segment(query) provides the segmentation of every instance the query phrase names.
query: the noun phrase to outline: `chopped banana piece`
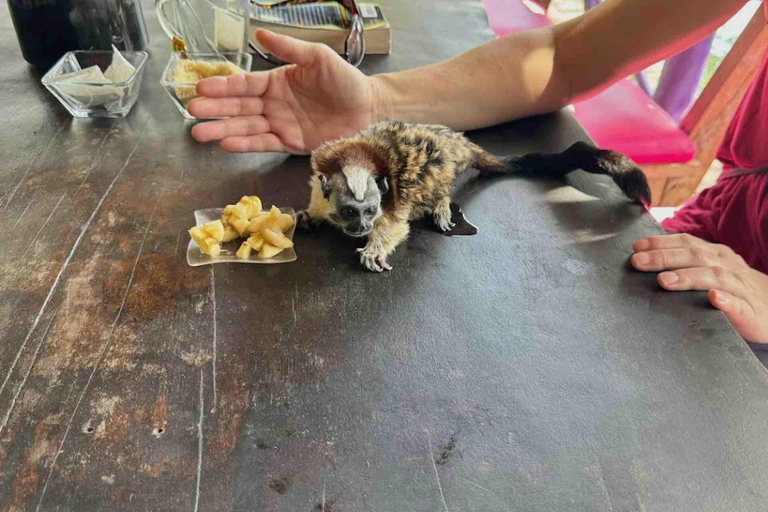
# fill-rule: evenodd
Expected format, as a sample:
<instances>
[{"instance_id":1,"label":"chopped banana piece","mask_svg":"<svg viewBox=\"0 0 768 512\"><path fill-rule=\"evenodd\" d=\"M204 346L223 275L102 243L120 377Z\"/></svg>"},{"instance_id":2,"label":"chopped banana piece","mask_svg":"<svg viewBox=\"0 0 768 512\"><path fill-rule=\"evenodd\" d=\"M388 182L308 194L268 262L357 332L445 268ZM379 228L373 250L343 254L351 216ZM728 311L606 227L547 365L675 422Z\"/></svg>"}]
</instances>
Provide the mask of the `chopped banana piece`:
<instances>
[{"instance_id":1,"label":"chopped banana piece","mask_svg":"<svg viewBox=\"0 0 768 512\"><path fill-rule=\"evenodd\" d=\"M235 205L227 205L222 215L222 220L231 224L232 224L232 220L240 219L249 220L248 212L246 207L240 203Z\"/></svg>"},{"instance_id":2,"label":"chopped banana piece","mask_svg":"<svg viewBox=\"0 0 768 512\"><path fill-rule=\"evenodd\" d=\"M267 243L264 243L259 253L259 259L268 259L273 257L283 251L283 249L271 245Z\"/></svg>"},{"instance_id":3,"label":"chopped banana piece","mask_svg":"<svg viewBox=\"0 0 768 512\"><path fill-rule=\"evenodd\" d=\"M224 232L222 237L221 242L228 242L234 240L240 236L237 230L228 223L224 223Z\"/></svg>"},{"instance_id":4,"label":"chopped banana piece","mask_svg":"<svg viewBox=\"0 0 768 512\"><path fill-rule=\"evenodd\" d=\"M263 245L264 241L263 236L259 233L254 233L248 238L246 242L252 249L257 251L261 249Z\"/></svg>"},{"instance_id":5,"label":"chopped banana piece","mask_svg":"<svg viewBox=\"0 0 768 512\"><path fill-rule=\"evenodd\" d=\"M249 233L248 229L249 225L249 221L245 219L236 219L231 221L232 225L236 229L240 236L245 236Z\"/></svg>"},{"instance_id":6,"label":"chopped banana piece","mask_svg":"<svg viewBox=\"0 0 768 512\"><path fill-rule=\"evenodd\" d=\"M236 253L237 258L243 259L247 259L250 257L252 249L250 245L246 242L243 242L241 246L237 252Z\"/></svg>"},{"instance_id":7,"label":"chopped banana piece","mask_svg":"<svg viewBox=\"0 0 768 512\"><path fill-rule=\"evenodd\" d=\"M203 245L203 241L208 235L203 231L202 226L198 226L188 230L189 234L194 241L199 246Z\"/></svg>"},{"instance_id":8,"label":"chopped banana piece","mask_svg":"<svg viewBox=\"0 0 768 512\"><path fill-rule=\"evenodd\" d=\"M275 230L267 229L263 229L262 234L264 241L269 244L282 249L287 249L293 247L293 242L289 239L281 232Z\"/></svg>"},{"instance_id":9,"label":"chopped banana piece","mask_svg":"<svg viewBox=\"0 0 768 512\"><path fill-rule=\"evenodd\" d=\"M217 220L204 224L202 227L207 234L212 237L217 241L221 241L224 235L224 227L221 220Z\"/></svg>"},{"instance_id":10,"label":"chopped banana piece","mask_svg":"<svg viewBox=\"0 0 768 512\"><path fill-rule=\"evenodd\" d=\"M263 229L277 229L277 224L280 218L281 213L279 209L273 205L265 222Z\"/></svg>"},{"instance_id":11,"label":"chopped banana piece","mask_svg":"<svg viewBox=\"0 0 768 512\"><path fill-rule=\"evenodd\" d=\"M188 230L191 237L195 242L203 253L213 256L219 256L221 248L217 240L213 237L209 236L207 232L203 228L203 226L199 226Z\"/></svg>"},{"instance_id":12,"label":"chopped banana piece","mask_svg":"<svg viewBox=\"0 0 768 512\"><path fill-rule=\"evenodd\" d=\"M247 215L249 219L258 213L262 211L262 204L260 198L257 196L243 196L238 203L246 208Z\"/></svg>"},{"instance_id":13,"label":"chopped banana piece","mask_svg":"<svg viewBox=\"0 0 768 512\"><path fill-rule=\"evenodd\" d=\"M252 233L256 233L260 232L265 222L269 216L269 213L265 212L260 212L250 219L249 230Z\"/></svg>"},{"instance_id":14,"label":"chopped banana piece","mask_svg":"<svg viewBox=\"0 0 768 512\"><path fill-rule=\"evenodd\" d=\"M293 224L293 219L291 215L287 214L281 214L277 222L277 228L283 233L287 231Z\"/></svg>"}]
</instances>

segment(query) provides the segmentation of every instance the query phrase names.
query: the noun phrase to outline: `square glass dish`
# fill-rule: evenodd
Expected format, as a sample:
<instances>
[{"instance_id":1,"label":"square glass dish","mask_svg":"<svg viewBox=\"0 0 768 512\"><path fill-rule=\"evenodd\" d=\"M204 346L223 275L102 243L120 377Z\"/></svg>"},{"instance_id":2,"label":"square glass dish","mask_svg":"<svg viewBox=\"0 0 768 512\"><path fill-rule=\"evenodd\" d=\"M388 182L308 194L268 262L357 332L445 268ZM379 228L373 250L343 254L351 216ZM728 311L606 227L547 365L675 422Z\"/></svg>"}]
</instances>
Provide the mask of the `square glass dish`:
<instances>
[{"instance_id":1,"label":"square glass dish","mask_svg":"<svg viewBox=\"0 0 768 512\"><path fill-rule=\"evenodd\" d=\"M297 257L294 247L284 250L272 258L263 260L258 258L258 251L253 251L248 259L237 258L236 253L244 239L239 238L233 241L221 243L221 255L214 257L202 253L194 240L190 239L187 250L187 263L192 267L218 263L241 263L268 264L287 263L296 261ZM194 211L196 226L220 219L225 208L211 208ZM291 207L280 208L281 213L290 214L295 223L284 233L288 239L293 240L296 224L296 213Z\"/></svg>"},{"instance_id":2,"label":"square glass dish","mask_svg":"<svg viewBox=\"0 0 768 512\"><path fill-rule=\"evenodd\" d=\"M115 56L114 51L69 51L42 78L42 83L74 117L86 118L99 117L115 118L124 117L129 113L138 98L148 54L143 51L124 51L119 54L135 68L131 75L122 81L114 82L104 79L103 73L107 71ZM91 66L98 66L101 72L98 80L83 79L76 81L63 75L78 73L81 77Z\"/></svg>"},{"instance_id":3,"label":"square glass dish","mask_svg":"<svg viewBox=\"0 0 768 512\"><path fill-rule=\"evenodd\" d=\"M186 106L193 98L197 97L196 88L196 82L181 81L174 78L176 68L183 59L182 52L173 52L163 72L161 79L161 84L183 116L188 119L196 119L187 112ZM196 60L213 63L224 61L228 61L246 72L250 72L252 61L252 55L244 52L199 53L185 52L187 60Z\"/></svg>"}]
</instances>

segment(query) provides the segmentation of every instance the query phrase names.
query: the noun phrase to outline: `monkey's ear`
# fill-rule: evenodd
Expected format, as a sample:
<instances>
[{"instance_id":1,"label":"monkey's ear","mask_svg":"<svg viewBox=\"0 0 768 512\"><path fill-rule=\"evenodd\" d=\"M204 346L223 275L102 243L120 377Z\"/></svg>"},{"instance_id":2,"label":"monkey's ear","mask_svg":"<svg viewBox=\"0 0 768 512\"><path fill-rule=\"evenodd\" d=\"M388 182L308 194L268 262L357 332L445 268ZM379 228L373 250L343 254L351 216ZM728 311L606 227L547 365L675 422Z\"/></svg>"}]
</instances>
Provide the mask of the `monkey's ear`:
<instances>
[{"instance_id":1,"label":"monkey's ear","mask_svg":"<svg viewBox=\"0 0 768 512\"><path fill-rule=\"evenodd\" d=\"M377 178L376 182L379 189L382 197L388 193L389 189L389 182L388 177L384 176L380 176L382 177Z\"/></svg>"},{"instance_id":2,"label":"monkey's ear","mask_svg":"<svg viewBox=\"0 0 768 512\"><path fill-rule=\"evenodd\" d=\"M331 188L328 184L328 182L326 176L322 174L319 174L319 178L324 198L327 199L330 197L331 192Z\"/></svg>"}]
</instances>

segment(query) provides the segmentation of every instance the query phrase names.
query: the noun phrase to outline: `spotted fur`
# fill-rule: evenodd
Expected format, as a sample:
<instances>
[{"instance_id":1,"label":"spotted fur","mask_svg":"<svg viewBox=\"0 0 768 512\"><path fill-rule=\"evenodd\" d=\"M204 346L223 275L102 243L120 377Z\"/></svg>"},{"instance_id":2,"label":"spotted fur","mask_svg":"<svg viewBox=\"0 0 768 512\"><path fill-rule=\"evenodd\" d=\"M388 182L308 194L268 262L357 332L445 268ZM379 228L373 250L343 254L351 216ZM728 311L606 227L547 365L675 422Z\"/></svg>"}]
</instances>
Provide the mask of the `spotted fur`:
<instances>
[{"instance_id":1,"label":"spotted fur","mask_svg":"<svg viewBox=\"0 0 768 512\"><path fill-rule=\"evenodd\" d=\"M444 231L451 229L450 198L455 177L469 168L474 166L483 174L510 173L537 174L561 178L566 173L577 168L596 173L611 175L629 196L642 202L650 202L650 194L643 174L629 159L615 152L600 150L583 143L576 144L563 153L552 155L538 154L501 158L488 153L462 135L442 126L387 121L374 124L351 136L323 144L313 152L311 160L312 169L310 206L299 214L304 227L320 221L328 221L353 236L368 235L368 244L360 251L362 264L373 271L390 270L387 258L408 235L408 222L431 213L437 226ZM364 217L362 207L368 208L372 198L381 201L375 215ZM351 209L359 213L359 218L346 219L340 212ZM372 226L370 230L360 228L361 224Z\"/></svg>"}]
</instances>

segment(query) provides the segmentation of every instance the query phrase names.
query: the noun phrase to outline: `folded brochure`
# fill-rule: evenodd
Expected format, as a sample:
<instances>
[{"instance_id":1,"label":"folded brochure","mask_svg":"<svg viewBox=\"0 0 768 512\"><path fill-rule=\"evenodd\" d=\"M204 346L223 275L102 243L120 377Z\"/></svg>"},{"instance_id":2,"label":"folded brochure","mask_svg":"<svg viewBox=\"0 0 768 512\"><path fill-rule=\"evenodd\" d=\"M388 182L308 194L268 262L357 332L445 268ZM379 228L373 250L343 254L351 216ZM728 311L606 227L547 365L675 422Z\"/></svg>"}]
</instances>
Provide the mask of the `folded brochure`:
<instances>
[{"instance_id":1,"label":"folded brochure","mask_svg":"<svg viewBox=\"0 0 768 512\"><path fill-rule=\"evenodd\" d=\"M266 8L256 5L251 5L251 21L300 28L305 28L331 30L350 29L351 21L348 11L336 2L323 2ZM375 4L358 4L365 30L370 30L389 27L379 6Z\"/></svg>"}]
</instances>

